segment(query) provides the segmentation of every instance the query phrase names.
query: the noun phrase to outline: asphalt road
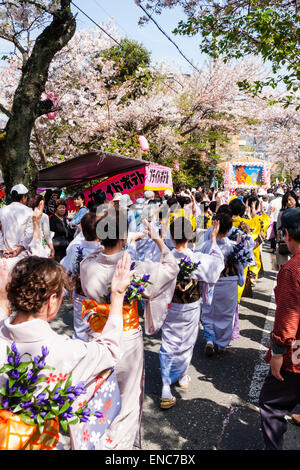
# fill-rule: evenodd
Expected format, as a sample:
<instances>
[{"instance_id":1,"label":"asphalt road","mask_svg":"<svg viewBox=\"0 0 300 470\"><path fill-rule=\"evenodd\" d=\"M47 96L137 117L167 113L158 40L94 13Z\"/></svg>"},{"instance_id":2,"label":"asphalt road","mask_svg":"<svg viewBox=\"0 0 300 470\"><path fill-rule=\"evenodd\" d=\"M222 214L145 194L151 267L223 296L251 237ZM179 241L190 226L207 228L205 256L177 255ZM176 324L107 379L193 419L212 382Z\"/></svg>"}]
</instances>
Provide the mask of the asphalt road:
<instances>
[{"instance_id":1,"label":"asphalt road","mask_svg":"<svg viewBox=\"0 0 300 470\"><path fill-rule=\"evenodd\" d=\"M160 367L158 354L160 346L160 334L150 337L144 335L146 383L142 425L142 445L144 450L260 450L264 449L260 426L259 411L257 406L259 393L268 368L263 359L269 343L269 334L272 328L275 308L273 293L277 272L274 262L275 256L268 254L268 245L264 245L263 252L264 277L258 280L253 292L253 297L242 297L240 312L240 338L232 343L223 354L207 358L204 354L205 341L203 331L200 330L189 373L192 379L188 391L183 391L175 387L173 391L177 401L176 405L168 410L160 410L159 402L161 388ZM52 326L57 332L72 335L72 304L67 299ZM285 449L296 450L300 449L300 429L290 423L285 438Z\"/></svg>"}]
</instances>

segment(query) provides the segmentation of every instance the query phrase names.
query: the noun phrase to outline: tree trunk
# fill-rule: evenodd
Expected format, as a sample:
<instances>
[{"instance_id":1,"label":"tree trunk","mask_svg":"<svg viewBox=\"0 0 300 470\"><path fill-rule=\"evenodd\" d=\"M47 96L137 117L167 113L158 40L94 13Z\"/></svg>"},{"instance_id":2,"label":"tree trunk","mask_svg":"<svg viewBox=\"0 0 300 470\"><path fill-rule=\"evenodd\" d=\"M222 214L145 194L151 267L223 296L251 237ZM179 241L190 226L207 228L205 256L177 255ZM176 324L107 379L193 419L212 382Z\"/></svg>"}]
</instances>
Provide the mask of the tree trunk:
<instances>
[{"instance_id":1,"label":"tree trunk","mask_svg":"<svg viewBox=\"0 0 300 470\"><path fill-rule=\"evenodd\" d=\"M38 169L30 154L30 140L35 120L40 116L50 111L53 103L49 100L41 101L41 96L45 89L50 64L55 54L65 46L75 33L76 21L70 9L70 0L61 0L61 8L54 13L52 22L47 26L36 40L31 55L22 67L22 75L14 96L11 114L5 129L5 135L0 144L0 161L6 192L7 199L12 186L19 183L23 183L32 191L36 191L38 180Z\"/></svg>"}]
</instances>

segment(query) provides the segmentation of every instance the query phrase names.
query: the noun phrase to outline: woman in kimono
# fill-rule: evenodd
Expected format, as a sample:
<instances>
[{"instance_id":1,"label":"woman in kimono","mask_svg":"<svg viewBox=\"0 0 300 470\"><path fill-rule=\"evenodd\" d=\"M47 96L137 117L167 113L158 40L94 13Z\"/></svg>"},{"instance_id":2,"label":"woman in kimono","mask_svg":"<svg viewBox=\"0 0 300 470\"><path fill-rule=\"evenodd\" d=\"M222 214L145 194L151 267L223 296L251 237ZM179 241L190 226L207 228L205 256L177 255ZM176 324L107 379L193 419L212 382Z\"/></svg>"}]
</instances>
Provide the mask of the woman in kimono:
<instances>
[{"instance_id":1,"label":"woman in kimono","mask_svg":"<svg viewBox=\"0 0 300 470\"><path fill-rule=\"evenodd\" d=\"M144 349L142 332L138 315L133 309L128 319L124 312L123 351L123 356L116 366L115 370L121 394L122 408L117 418L107 431L106 447L110 449L123 450L131 450L133 446L141 448L141 437L140 432L144 390ZM80 266L80 272L81 284L84 294L98 303L100 310L106 302L102 298L108 294L108 287L117 262L122 257L123 249L127 242L127 214L124 215L122 211L112 211L98 223L97 233L105 250L96 252L85 259ZM177 263L170 251L148 221L144 221L148 234L156 243L161 253L160 262L146 261L137 261L135 271L137 277L148 276L151 284L146 287L143 293L145 304L144 322L146 334L154 334L161 328L168 309L168 305L172 298L178 271Z\"/></svg>"},{"instance_id":2,"label":"woman in kimono","mask_svg":"<svg viewBox=\"0 0 300 470\"><path fill-rule=\"evenodd\" d=\"M267 230L269 226L270 222L270 218L265 212L262 203L258 198L253 196L248 199L249 212L250 218L249 225L252 231L251 235L255 241L254 256L257 265L249 267L249 271L252 286L256 286L256 279L258 279L259 275L263 273L263 268L261 252L261 248L262 244L266 237Z\"/></svg>"},{"instance_id":3,"label":"woman in kimono","mask_svg":"<svg viewBox=\"0 0 300 470\"><path fill-rule=\"evenodd\" d=\"M84 297L80 284L79 273L79 266L81 261L96 250L100 249L101 245L96 233L96 229L97 217L95 213L88 213L83 216L80 223L82 232L84 239L82 240L78 239L78 243L74 243L67 252L65 257L60 262L64 267L69 276L74 279L74 287L72 295L73 303L73 311L74 339L80 339L83 341L88 341L88 336L89 324L86 319L82 319L82 301Z\"/></svg>"},{"instance_id":4,"label":"woman in kimono","mask_svg":"<svg viewBox=\"0 0 300 470\"><path fill-rule=\"evenodd\" d=\"M122 306L125 292L132 279L132 275L130 271L131 257L125 252L114 268L111 284L111 303L108 319L101 335L95 332L89 343L71 339L66 335L60 335L51 329L50 322L55 319L62 302L64 289L70 289L70 282L64 268L53 259L34 257L28 257L19 261L12 271L7 287L7 295L12 314L0 323L0 339L9 346L14 342L21 355L27 353L34 355L40 354L42 346L48 348L47 364L56 369L49 371L46 384L53 384L53 388L63 378L72 373L72 383L75 387L79 382L84 383L85 392L84 399L88 402L95 392L97 378L106 369L114 367L121 354L121 346L123 322L122 315ZM83 422L70 426L71 440L72 444L72 436L81 430ZM78 409L83 398L78 397L72 406L74 410ZM6 374L0 374L0 386L5 385L7 378ZM6 355L1 355L0 360L0 368L6 361ZM96 449L101 449L103 445L100 441L95 444ZM44 388L44 383L40 383L40 388Z\"/></svg>"},{"instance_id":5,"label":"woman in kimono","mask_svg":"<svg viewBox=\"0 0 300 470\"><path fill-rule=\"evenodd\" d=\"M244 269L246 264L252 262L251 251L244 246L241 237L236 241L230 240L227 236L232 227L232 219L228 213L218 213L215 218L220 221L220 229L217 238L217 244L224 256L225 267L221 274L219 279L213 288L210 292L212 298L211 302L203 301L201 315L201 322L203 326L205 339L206 339L205 354L210 357L215 349L219 352L223 351L229 344L232 339L233 328L238 308L238 285L244 285ZM207 254L211 248L211 242L206 240L198 249Z\"/></svg>"},{"instance_id":6,"label":"woman in kimono","mask_svg":"<svg viewBox=\"0 0 300 470\"><path fill-rule=\"evenodd\" d=\"M176 287L162 330L162 342L159 355L161 367L162 383L162 389L160 405L161 409L167 409L175 405L176 400L171 391L171 385L178 381L180 388L187 388L190 378L187 374L192 357L194 346L198 337L202 283L213 284L218 280L220 274L224 267L223 256L216 243L216 238L219 227L218 221L213 222L213 228L211 238L211 247L207 254L192 251L188 248L188 244L193 238L194 233L191 223L184 216L174 220L170 226L170 233L176 248L171 252L178 263L182 262L190 266L195 263L196 268L187 276L182 269L177 276Z\"/></svg>"},{"instance_id":7,"label":"woman in kimono","mask_svg":"<svg viewBox=\"0 0 300 470\"><path fill-rule=\"evenodd\" d=\"M251 223L250 218L251 218L250 209L243 201L238 198L234 198L229 204L229 206L232 211L232 226L242 231L247 235L250 236L254 243L254 246L252 247L253 255L253 261L251 266L256 266L256 262L254 254L255 242L256 235L254 233L253 223ZM238 302L239 304L246 286L246 281L248 277L249 266L245 266L244 273L244 285L238 285Z\"/></svg>"}]
</instances>

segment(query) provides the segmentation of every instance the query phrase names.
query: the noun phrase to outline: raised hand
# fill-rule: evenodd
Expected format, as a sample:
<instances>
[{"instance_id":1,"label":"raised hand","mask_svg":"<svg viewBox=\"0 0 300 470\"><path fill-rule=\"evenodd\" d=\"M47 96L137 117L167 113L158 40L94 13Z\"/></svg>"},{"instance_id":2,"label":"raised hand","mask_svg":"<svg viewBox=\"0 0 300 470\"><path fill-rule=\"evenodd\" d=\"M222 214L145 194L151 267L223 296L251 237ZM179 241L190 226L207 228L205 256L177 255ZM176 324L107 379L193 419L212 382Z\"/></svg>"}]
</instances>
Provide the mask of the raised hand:
<instances>
[{"instance_id":1,"label":"raised hand","mask_svg":"<svg viewBox=\"0 0 300 470\"><path fill-rule=\"evenodd\" d=\"M130 284L134 271L130 271L131 262L131 258L127 251L125 251L124 254L117 264L111 283L111 296L118 295L123 297L127 288Z\"/></svg>"},{"instance_id":2,"label":"raised hand","mask_svg":"<svg viewBox=\"0 0 300 470\"><path fill-rule=\"evenodd\" d=\"M212 230L211 236L211 240L213 243L216 242L217 236L219 232L220 227L220 223L219 220L213 220L212 225L213 229Z\"/></svg>"},{"instance_id":3,"label":"raised hand","mask_svg":"<svg viewBox=\"0 0 300 470\"><path fill-rule=\"evenodd\" d=\"M151 223L149 223L145 218L143 221L143 224L146 228L146 232L151 239L153 240L157 240L159 237L159 235L156 230L152 227Z\"/></svg>"}]
</instances>

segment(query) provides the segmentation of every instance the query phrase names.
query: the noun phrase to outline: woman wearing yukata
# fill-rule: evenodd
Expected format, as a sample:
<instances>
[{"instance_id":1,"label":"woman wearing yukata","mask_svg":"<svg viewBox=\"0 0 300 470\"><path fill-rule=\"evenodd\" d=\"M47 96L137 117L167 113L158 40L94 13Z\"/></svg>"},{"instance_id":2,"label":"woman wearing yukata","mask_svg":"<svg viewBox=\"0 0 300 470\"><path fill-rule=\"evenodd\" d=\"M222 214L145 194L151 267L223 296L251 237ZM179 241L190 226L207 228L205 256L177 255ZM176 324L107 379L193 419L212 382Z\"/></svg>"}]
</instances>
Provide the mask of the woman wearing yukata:
<instances>
[{"instance_id":1,"label":"woman wearing yukata","mask_svg":"<svg viewBox=\"0 0 300 470\"><path fill-rule=\"evenodd\" d=\"M120 450L131 450L133 446L141 448L141 438L140 434L144 389L144 349L142 331L139 321L138 309L133 307L128 312L124 304L123 313L124 317L123 340L123 356L116 366L115 370L121 395L122 403L121 411L106 433L106 448ZM98 223L97 234L104 248L87 257L80 265L81 286L85 295L99 304L92 307L100 313L104 310L106 302L102 299L108 294L108 287L117 262L122 257L123 249L127 242L127 215L120 211L112 211ZM156 242L161 254L159 262L148 261L137 261L134 273L136 277L146 276L149 282L143 291L143 298L145 302L144 325L146 334L154 334L161 328L174 292L178 267L177 263L170 251L148 221L144 222L149 236Z\"/></svg>"},{"instance_id":2,"label":"woman wearing yukata","mask_svg":"<svg viewBox=\"0 0 300 470\"><path fill-rule=\"evenodd\" d=\"M224 256L225 267L220 276L219 280L210 291L209 295L212 299L211 302L202 302L201 321L204 331L204 335L206 340L205 353L209 357L214 353L214 349L221 353L228 346L232 338L234 323L238 309L238 285L244 285L244 269L247 264L252 262L251 250L246 248L240 235L236 241L230 240L227 236L232 227L232 217L227 213L220 212L216 215L216 219L220 221L220 229L217 238L217 244ZM208 253L211 248L211 241L206 241L198 248L205 253Z\"/></svg>"},{"instance_id":3,"label":"woman wearing yukata","mask_svg":"<svg viewBox=\"0 0 300 470\"><path fill-rule=\"evenodd\" d=\"M56 316L62 302L64 289L70 289L70 282L64 269L56 260L32 256L25 258L18 262L9 276L7 288L7 295L12 315L0 322L0 340L9 346L14 342L21 355L27 353L33 355L39 354L42 348L47 351L47 365L53 368L46 377L47 381L40 384L41 388L48 384L54 388L60 380L72 373L72 383L76 388L80 382L85 390L84 400L88 402L94 396L97 379L104 370L114 367L121 354L121 344L123 323L122 314L122 306L126 289L131 281L133 275L130 271L131 259L126 252L115 266L111 284L111 301L108 319L101 335L94 332L93 340L88 343L77 340L73 340L66 335L57 334L51 327L50 323ZM81 431L83 422L70 426L72 449L79 450L74 444L73 439L77 432ZM8 377L3 372L0 376L0 386L5 386ZM82 398L78 397L73 404L73 410L79 409ZM93 448L98 450L102 449L102 442L100 438ZM6 354L0 355L0 368L6 361ZM5 282L5 278L1 275L0 280ZM3 292L3 285L0 290Z\"/></svg>"},{"instance_id":4,"label":"woman wearing yukata","mask_svg":"<svg viewBox=\"0 0 300 470\"><path fill-rule=\"evenodd\" d=\"M176 248L171 252L181 268L176 281L176 287L162 330L162 342L159 355L161 367L162 383L162 391L160 405L161 409L168 409L175 405L176 400L171 391L171 385L178 381L180 388L187 388L190 378L187 374L192 357L193 351L198 335L199 328L200 306L201 301L203 284L205 283L209 285L216 283L224 267L223 256L215 241L219 228L219 221L214 221L211 237L211 247L207 254L191 251L188 247L189 242L193 239L194 235L191 223L184 216L174 220L170 226L170 233Z\"/></svg>"},{"instance_id":5,"label":"woman wearing yukata","mask_svg":"<svg viewBox=\"0 0 300 470\"><path fill-rule=\"evenodd\" d=\"M74 287L72 296L73 304L73 320L74 332L73 339L80 339L83 341L88 341L88 336L89 324L86 320L82 318L82 301L84 298L80 283L79 272L79 265L82 260L95 251L102 248L96 233L97 216L94 212L89 212L83 216L80 223L83 239L78 239L67 251L66 255L60 262L64 267L70 278L74 279Z\"/></svg>"},{"instance_id":6,"label":"woman wearing yukata","mask_svg":"<svg viewBox=\"0 0 300 470\"><path fill-rule=\"evenodd\" d=\"M248 198L247 203L249 210L249 224L251 231L251 235L255 241L254 255L256 263L256 266L250 266L249 269L250 278L252 286L256 286L256 280L258 279L259 275L263 273L263 268L261 250L263 241L265 240L268 227L270 223L270 218L265 212L261 201L257 197L253 196Z\"/></svg>"}]
</instances>

